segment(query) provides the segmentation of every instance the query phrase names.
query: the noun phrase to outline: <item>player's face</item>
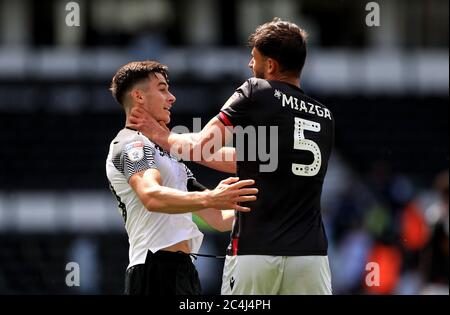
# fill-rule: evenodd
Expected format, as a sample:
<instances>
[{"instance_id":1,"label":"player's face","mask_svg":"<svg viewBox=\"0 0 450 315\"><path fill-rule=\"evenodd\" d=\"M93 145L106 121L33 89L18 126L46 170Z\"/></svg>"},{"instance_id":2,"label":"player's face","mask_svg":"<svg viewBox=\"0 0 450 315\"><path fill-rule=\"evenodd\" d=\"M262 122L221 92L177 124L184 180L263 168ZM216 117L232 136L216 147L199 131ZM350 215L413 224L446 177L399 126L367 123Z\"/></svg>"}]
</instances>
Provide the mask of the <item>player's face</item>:
<instances>
[{"instance_id":1,"label":"player's face","mask_svg":"<svg viewBox=\"0 0 450 315\"><path fill-rule=\"evenodd\" d=\"M151 79L146 83L147 87L144 91L144 105L152 117L158 121L162 121L167 125L170 121L170 111L173 104L176 100L175 96L169 92L169 87L163 75L159 73L151 74Z\"/></svg>"},{"instance_id":2,"label":"player's face","mask_svg":"<svg viewBox=\"0 0 450 315\"><path fill-rule=\"evenodd\" d=\"M265 65L267 58L266 58L255 48L253 48L251 53L252 57L250 61L248 66L252 69L254 77L258 78L265 79L265 71L266 65Z\"/></svg>"}]
</instances>

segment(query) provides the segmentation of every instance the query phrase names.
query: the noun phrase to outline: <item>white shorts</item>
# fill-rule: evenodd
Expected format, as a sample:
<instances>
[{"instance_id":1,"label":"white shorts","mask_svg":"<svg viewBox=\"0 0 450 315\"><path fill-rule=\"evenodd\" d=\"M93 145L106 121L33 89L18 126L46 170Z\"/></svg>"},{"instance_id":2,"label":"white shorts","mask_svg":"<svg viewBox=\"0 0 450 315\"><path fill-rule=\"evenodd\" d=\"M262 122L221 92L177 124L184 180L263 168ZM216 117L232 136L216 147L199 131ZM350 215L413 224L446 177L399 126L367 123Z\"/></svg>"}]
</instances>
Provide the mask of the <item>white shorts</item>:
<instances>
[{"instance_id":1,"label":"white shorts","mask_svg":"<svg viewBox=\"0 0 450 315\"><path fill-rule=\"evenodd\" d=\"M222 282L221 294L226 295L301 295L305 294L314 295L328 295L332 294L331 281L331 274L328 260L328 256L277 256L255 255L238 255L236 256L226 256L223 273Z\"/></svg>"}]
</instances>

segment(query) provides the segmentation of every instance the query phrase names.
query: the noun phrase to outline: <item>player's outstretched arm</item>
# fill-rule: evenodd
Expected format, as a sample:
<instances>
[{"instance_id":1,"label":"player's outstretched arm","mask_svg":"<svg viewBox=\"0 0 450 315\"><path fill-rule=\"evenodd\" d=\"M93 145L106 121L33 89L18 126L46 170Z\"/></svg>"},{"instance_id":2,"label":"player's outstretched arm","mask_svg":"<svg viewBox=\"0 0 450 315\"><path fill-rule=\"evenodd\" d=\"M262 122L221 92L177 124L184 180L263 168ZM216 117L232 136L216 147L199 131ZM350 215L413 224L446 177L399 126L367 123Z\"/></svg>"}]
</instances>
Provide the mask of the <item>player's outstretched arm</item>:
<instances>
[{"instance_id":1,"label":"player's outstretched arm","mask_svg":"<svg viewBox=\"0 0 450 315\"><path fill-rule=\"evenodd\" d=\"M232 209L246 212L251 209L240 205L237 203L255 201L258 189L247 187L254 184L254 180L240 180L234 176L221 181L215 189L207 191L195 192L186 192L171 188L162 186L161 176L159 171L155 169L147 169L131 176L129 183L145 207L150 211L176 214L181 213L192 212L207 208L222 209Z\"/></svg>"},{"instance_id":2,"label":"player's outstretched arm","mask_svg":"<svg viewBox=\"0 0 450 315\"><path fill-rule=\"evenodd\" d=\"M198 133L187 133L181 134L171 133L169 129L164 125L155 120L145 109L136 106L132 109L129 119L129 126L141 132L150 139L164 149L186 161L193 161L203 165L223 172L232 173L236 173L236 156L234 148L223 147L232 139L232 133L219 119L215 117L209 121L207 125Z\"/></svg>"},{"instance_id":3,"label":"player's outstretched arm","mask_svg":"<svg viewBox=\"0 0 450 315\"><path fill-rule=\"evenodd\" d=\"M207 160L203 159L200 161L198 163L204 166L220 171L227 173L236 174L237 170L236 163L236 152L235 148L229 147L223 147L216 152Z\"/></svg>"}]
</instances>

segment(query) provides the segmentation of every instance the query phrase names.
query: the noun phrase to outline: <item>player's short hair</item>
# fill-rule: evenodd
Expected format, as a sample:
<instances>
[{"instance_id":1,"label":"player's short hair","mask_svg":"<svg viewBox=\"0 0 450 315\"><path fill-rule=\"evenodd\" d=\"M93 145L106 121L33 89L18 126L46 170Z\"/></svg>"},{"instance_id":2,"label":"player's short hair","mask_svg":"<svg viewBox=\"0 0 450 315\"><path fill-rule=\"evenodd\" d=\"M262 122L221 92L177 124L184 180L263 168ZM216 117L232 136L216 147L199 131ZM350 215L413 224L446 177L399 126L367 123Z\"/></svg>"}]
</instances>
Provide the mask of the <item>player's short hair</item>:
<instances>
[{"instance_id":1,"label":"player's short hair","mask_svg":"<svg viewBox=\"0 0 450 315\"><path fill-rule=\"evenodd\" d=\"M280 65L282 72L290 72L294 73L299 77L304 65L306 57L306 45L307 33L295 24L276 17L270 22L264 24L257 27L254 33L249 36L249 45L257 49L263 55L275 59Z\"/></svg>"},{"instance_id":2,"label":"player's short hair","mask_svg":"<svg viewBox=\"0 0 450 315\"><path fill-rule=\"evenodd\" d=\"M159 73L163 75L168 84L168 67L156 61L147 60L145 61L137 61L131 62L123 66L117 71L112 80L110 90L115 100L123 106L124 106L124 97L127 92L137 84L145 80L149 79L151 74Z\"/></svg>"}]
</instances>

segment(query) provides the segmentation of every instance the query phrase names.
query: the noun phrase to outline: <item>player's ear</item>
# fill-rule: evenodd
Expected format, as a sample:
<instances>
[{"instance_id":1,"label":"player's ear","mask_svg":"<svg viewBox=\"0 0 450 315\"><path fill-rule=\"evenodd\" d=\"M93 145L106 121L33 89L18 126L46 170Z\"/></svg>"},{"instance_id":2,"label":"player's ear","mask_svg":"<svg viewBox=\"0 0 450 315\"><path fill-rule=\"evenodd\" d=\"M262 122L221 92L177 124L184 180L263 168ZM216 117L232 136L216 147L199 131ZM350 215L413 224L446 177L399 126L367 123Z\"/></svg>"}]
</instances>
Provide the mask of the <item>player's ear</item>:
<instances>
[{"instance_id":1,"label":"player's ear","mask_svg":"<svg viewBox=\"0 0 450 315\"><path fill-rule=\"evenodd\" d=\"M143 91L137 88L133 88L129 93L129 95L133 103L142 104L144 103L144 98Z\"/></svg>"},{"instance_id":2,"label":"player's ear","mask_svg":"<svg viewBox=\"0 0 450 315\"><path fill-rule=\"evenodd\" d=\"M279 69L279 64L275 59L269 58L267 60L267 70L268 74L272 74L276 73Z\"/></svg>"}]
</instances>

